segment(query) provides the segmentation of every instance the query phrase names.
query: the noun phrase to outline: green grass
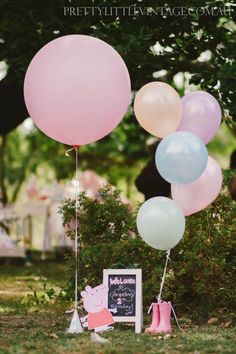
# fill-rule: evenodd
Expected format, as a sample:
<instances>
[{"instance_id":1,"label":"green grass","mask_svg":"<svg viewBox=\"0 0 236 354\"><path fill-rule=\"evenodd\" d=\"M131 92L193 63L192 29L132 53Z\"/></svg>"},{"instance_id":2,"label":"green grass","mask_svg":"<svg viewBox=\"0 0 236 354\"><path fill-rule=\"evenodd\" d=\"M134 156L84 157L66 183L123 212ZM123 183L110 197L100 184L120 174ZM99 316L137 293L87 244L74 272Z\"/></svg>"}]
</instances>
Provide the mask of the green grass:
<instances>
[{"instance_id":1,"label":"green grass","mask_svg":"<svg viewBox=\"0 0 236 354\"><path fill-rule=\"evenodd\" d=\"M58 264L51 262L42 263L38 262L31 268L7 266L1 266L0 271L0 354L19 353L41 354L54 353L63 354L68 353L90 353L103 354L122 353L126 354L159 353L202 353L236 353L236 328L230 324L228 328L223 328L221 322L217 321L217 325L206 324L198 325L184 319L180 319L184 329L183 333L174 328L173 334L169 336L135 334L132 326L116 325L114 331L103 335L109 339L109 343L103 344L95 344L90 342L90 336L88 331L81 335L68 335L65 331L69 324L71 316L65 314L66 304L51 304L41 308L29 307L20 300L31 292L29 285L40 291L43 282L46 278L49 285L55 287L66 279L63 264Z\"/></svg>"}]
</instances>

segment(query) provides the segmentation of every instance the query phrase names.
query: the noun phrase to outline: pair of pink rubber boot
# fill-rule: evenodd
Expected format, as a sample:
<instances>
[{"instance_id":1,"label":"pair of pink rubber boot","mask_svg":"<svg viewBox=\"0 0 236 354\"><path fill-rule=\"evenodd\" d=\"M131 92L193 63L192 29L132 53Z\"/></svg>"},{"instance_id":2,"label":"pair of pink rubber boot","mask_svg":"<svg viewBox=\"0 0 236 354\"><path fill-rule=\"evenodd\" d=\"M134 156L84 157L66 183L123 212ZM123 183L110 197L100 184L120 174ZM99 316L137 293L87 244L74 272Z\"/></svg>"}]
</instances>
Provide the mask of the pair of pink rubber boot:
<instances>
[{"instance_id":1,"label":"pair of pink rubber boot","mask_svg":"<svg viewBox=\"0 0 236 354\"><path fill-rule=\"evenodd\" d=\"M160 302L158 303L153 303L152 306L152 320L151 324L147 329L146 327L145 333L154 333L152 334L161 333L167 333L172 331L171 326L171 302Z\"/></svg>"}]
</instances>

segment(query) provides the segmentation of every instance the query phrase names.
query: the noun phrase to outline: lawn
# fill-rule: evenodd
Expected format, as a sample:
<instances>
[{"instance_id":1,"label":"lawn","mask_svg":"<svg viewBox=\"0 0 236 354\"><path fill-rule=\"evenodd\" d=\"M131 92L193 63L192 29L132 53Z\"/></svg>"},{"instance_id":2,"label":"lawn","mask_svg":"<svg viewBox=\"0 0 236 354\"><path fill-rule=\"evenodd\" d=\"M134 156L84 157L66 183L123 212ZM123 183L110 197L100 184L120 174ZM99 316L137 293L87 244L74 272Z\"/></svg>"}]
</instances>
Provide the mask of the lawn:
<instances>
[{"instance_id":1,"label":"lawn","mask_svg":"<svg viewBox=\"0 0 236 354\"><path fill-rule=\"evenodd\" d=\"M181 332L175 327L172 336L135 335L132 326L116 326L115 331L103 335L110 339L107 344L95 344L91 343L88 331L81 335L67 335L65 330L70 320L70 315L65 315L66 304L52 304L41 307L27 306L21 298L26 298L27 293L32 293L30 286L40 293L46 278L49 287L57 288L66 277L63 263L46 262L42 263L38 261L34 266L29 268L12 266L1 266L0 271L0 354L15 353L58 353L62 354L69 353L95 353L99 354L112 353L196 353L236 353L236 328L230 323L223 325L220 320L214 324L207 324L207 321L201 325L188 321L184 318L180 319L185 332Z\"/></svg>"}]
</instances>

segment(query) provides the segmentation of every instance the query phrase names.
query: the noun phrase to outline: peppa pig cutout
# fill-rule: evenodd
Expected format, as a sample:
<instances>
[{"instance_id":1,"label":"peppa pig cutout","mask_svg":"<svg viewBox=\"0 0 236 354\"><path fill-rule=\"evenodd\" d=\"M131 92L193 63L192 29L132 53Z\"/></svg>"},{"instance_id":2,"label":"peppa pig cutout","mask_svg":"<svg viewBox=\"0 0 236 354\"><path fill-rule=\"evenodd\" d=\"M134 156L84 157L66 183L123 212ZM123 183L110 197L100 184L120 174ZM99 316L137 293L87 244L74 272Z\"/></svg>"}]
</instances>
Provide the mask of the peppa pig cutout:
<instances>
[{"instance_id":1,"label":"peppa pig cutout","mask_svg":"<svg viewBox=\"0 0 236 354\"><path fill-rule=\"evenodd\" d=\"M112 310L107 309L106 304L106 300L108 292L108 285L102 284L93 288L89 286L86 286L85 291L80 292L83 299L83 303L85 310L89 313L85 317L81 318L82 324L83 322L83 327L88 327L89 330L93 330L96 332L102 332L113 329L112 325L114 322L111 312L115 313L118 311L115 309L110 309Z\"/></svg>"}]
</instances>

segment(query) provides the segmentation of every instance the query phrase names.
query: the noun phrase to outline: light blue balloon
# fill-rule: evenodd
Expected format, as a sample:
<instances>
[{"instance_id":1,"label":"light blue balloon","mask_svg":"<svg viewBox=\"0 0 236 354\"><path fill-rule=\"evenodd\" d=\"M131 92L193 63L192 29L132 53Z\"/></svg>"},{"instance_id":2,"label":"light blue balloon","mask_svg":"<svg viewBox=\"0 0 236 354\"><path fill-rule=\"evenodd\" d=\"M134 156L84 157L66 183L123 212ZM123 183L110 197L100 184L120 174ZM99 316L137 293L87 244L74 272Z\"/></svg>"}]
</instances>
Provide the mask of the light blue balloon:
<instances>
[{"instance_id":1,"label":"light blue balloon","mask_svg":"<svg viewBox=\"0 0 236 354\"><path fill-rule=\"evenodd\" d=\"M155 158L157 168L162 177L170 183L179 184L185 184L190 183L199 178L206 168L208 157L207 149L201 139L191 132L179 131L171 134L162 140L157 148Z\"/></svg>"}]
</instances>

